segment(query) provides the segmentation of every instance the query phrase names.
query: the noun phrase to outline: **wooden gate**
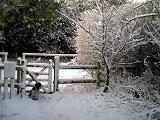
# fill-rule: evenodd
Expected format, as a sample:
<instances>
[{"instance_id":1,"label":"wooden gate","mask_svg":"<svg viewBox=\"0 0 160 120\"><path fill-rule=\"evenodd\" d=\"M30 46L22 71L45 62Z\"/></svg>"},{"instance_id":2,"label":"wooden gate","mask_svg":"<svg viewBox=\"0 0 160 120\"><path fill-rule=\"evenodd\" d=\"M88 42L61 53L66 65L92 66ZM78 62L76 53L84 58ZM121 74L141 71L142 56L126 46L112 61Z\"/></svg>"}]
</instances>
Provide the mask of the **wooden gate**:
<instances>
[{"instance_id":1,"label":"wooden gate","mask_svg":"<svg viewBox=\"0 0 160 120\"><path fill-rule=\"evenodd\" d=\"M62 69L97 69L97 65L61 65L60 62L60 58L63 57L77 57L77 54L54 54L36 53L23 53L23 59L26 59L28 57L34 57L32 56L41 57L52 57L54 58L48 61L50 62L46 63L27 63L26 67L39 67L42 69L38 72L29 71L27 68L27 73L31 78L32 79L28 79L28 83L26 83L30 86L33 86L29 84L32 81L40 82L41 81L48 81L48 90L44 85L43 90L48 93L58 91L58 85L60 84L64 84L81 83L96 83L97 80L95 79L59 79L59 70ZM48 79L44 79L42 80L36 78L40 75L48 75ZM48 67L48 73L45 73L44 70L46 70ZM52 75L52 67L54 71ZM53 63L52 61L53 59ZM53 78L52 76L53 74Z\"/></svg>"}]
</instances>

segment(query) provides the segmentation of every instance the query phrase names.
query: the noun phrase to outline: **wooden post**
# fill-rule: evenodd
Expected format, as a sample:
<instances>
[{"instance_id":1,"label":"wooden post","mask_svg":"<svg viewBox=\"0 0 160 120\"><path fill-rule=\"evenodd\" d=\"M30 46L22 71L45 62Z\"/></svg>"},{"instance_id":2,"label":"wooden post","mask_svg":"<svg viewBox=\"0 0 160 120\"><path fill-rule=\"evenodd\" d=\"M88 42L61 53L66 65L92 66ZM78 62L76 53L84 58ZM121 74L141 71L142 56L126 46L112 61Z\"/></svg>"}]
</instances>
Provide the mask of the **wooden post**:
<instances>
[{"instance_id":1,"label":"wooden post","mask_svg":"<svg viewBox=\"0 0 160 120\"><path fill-rule=\"evenodd\" d=\"M60 61L59 62L60 57L59 56L55 56L54 63L54 92L58 91L58 85L59 73Z\"/></svg>"},{"instance_id":2,"label":"wooden post","mask_svg":"<svg viewBox=\"0 0 160 120\"><path fill-rule=\"evenodd\" d=\"M23 86L21 86L21 98L24 96L25 92L25 88L26 84L25 86L26 82L26 66L27 62L24 58L22 61L23 69L21 73L21 84L22 82Z\"/></svg>"},{"instance_id":3,"label":"wooden post","mask_svg":"<svg viewBox=\"0 0 160 120\"><path fill-rule=\"evenodd\" d=\"M20 83L21 77L21 70L18 69L17 72L17 83ZM19 57L17 59L17 65L20 66L22 61L20 60L23 58ZM17 94L21 93L20 92L20 90L18 86L17 88Z\"/></svg>"},{"instance_id":4,"label":"wooden post","mask_svg":"<svg viewBox=\"0 0 160 120\"><path fill-rule=\"evenodd\" d=\"M22 57L25 61L25 54L23 52Z\"/></svg>"},{"instance_id":5,"label":"wooden post","mask_svg":"<svg viewBox=\"0 0 160 120\"><path fill-rule=\"evenodd\" d=\"M8 99L8 88L9 80L5 78L4 81L4 99Z\"/></svg>"},{"instance_id":6,"label":"wooden post","mask_svg":"<svg viewBox=\"0 0 160 120\"><path fill-rule=\"evenodd\" d=\"M14 96L15 91L14 93L14 91L15 79L11 78L13 79L10 79L10 98L13 98Z\"/></svg>"},{"instance_id":7,"label":"wooden post","mask_svg":"<svg viewBox=\"0 0 160 120\"><path fill-rule=\"evenodd\" d=\"M53 61L51 60L49 60L49 65L50 65L48 69L48 87L49 91L52 91L52 73Z\"/></svg>"},{"instance_id":8,"label":"wooden post","mask_svg":"<svg viewBox=\"0 0 160 120\"><path fill-rule=\"evenodd\" d=\"M4 99L7 99L8 97L8 90L9 78L10 80L10 98L13 98L14 92L14 83L15 79L14 81L15 75L16 63L15 62L11 62L5 61L4 64Z\"/></svg>"},{"instance_id":9,"label":"wooden post","mask_svg":"<svg viewBox=\"0 0 160 120\"><path fill-rule=\"evenodd\" d=\"M8 54L5 54L4 57L4 62L8 60L7 59Z\"/></svg>"}]
</instances>

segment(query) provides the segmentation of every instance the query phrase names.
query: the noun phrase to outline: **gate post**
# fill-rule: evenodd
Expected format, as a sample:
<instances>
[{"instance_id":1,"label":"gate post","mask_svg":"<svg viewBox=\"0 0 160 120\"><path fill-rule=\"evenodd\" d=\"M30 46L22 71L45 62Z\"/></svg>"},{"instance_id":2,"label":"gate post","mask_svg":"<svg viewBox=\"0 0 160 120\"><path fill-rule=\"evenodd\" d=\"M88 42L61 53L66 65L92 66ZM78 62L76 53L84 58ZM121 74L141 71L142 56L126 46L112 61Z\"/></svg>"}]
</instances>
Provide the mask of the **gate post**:
<instances>
[{"instance_id":1,"label":"gate post","mask_svg":"<svg viewBox=\"0 0 160 120\"><path fill-rule=\"evenodd\" d=\"M20 83L21 77L21 70L18 69L17 72L17 83ZM20 66L22 62L21 59L23 58L19 57L17 59L17 65ZM20 92L20 90L18 86L17 88L17 94L21 93Z\"/></svg>"},{"instance_id":2,"label":"gate post","mask_svg":"<svg viewBox=\"0 0 160 120\"><path fill-rule=\"evenodd\" d=\"M14 96L14 92L15 94L14 90L15 80L16 79L12 78L10 80L10 98L13 98Z\"/></svg>"},{"instance_id":3,"label":"gate post","mask_svg":"<svg viewBox=\"0 0 160 120\"><path fill-rule=\"evenodd\" d=\"M8 53L4 55L4 61L8 61L7 60Z\"/></svg>"},{"instance_id":4,"label":"gate post","mask_svg":"<svg viewBox=\"0 0 160 120\"><path fill-rule=\"evenodd\" d=\"M55 56L54 63L54 92L58 91L58 87L59 73L60 61L59 62L60 57L59 56Z\"/></svg>"},{"instance_id":5,"label":"gate post","mask_svg":"<svg viewBox=\"0 0 160 120\"><path fill-rule=\"evenodd\" d=\"M50 58L49 62L49 66L50 65L48 69L48 86L50 93L52 91L51 87L52 89L52 72L53 62Z\"/></svg>"},{"instance_id":6,"label":"gate post","mask_svg":"<svg viewBox=\"0 0 160 120\"><path fill-rule=\"evenodd\" d=\"M4 81L4 99L8 99L8 88L9 80L5 78Z\"/></svg>"},{"instance_id":7,"label":"gate post","mask_svg":"<svg viewBox=\"0 0 160 120\"><path fill-rule=\"evenodd\" d=\"M21 91L21 99L25 93L26 79L26 68L27 60L23 59L22 62L23 68L21 74L21 84L22 82Z\"/></svg>"}]
</instances>

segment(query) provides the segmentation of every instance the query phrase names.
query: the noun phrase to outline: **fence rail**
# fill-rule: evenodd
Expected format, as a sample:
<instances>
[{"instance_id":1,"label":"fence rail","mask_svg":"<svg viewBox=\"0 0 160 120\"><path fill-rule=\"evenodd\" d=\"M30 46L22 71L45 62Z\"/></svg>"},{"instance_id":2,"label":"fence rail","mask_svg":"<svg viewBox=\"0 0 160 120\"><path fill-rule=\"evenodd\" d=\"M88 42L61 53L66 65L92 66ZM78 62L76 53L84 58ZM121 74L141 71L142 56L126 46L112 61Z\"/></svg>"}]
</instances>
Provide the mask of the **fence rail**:
<instances>
[{"instance_id":1,"label":"fence rail","mask_svg":"<svg viewBox=\"0 0 160 120\"><path fill-rule=\"evenodd\" d=\"M1 77L0 82L0 93L2 92L1 89L2 86L4 89L3 97L4 99L8 99L9 97L12 98L14 97L14 90L15 92L14 88L17 88L17 92L20 88L21 90L21 96L22 98L25 92L26 82L25 84L26 78L26 61L22 61L22 62L21 66L17 65L16 66L16 62L11 62L5 61L4 63L0 63L0 67L1 71L3 68L4 72L4 78ZM17 73L19 71L21 74L20 78L19 76L20 79L19 80L17 79L16 81L15 77L15 73L17 69ZM10 87L10 96L8 96L8 89L9 91L8 87Z\"/></svg>"},{"instance_id":2,"label":"fence rail","mask_svg":"<svg viewBox=\"0 0 160 120\"><path fill-rule=\"evenodd\" d=\"M58 84L65 84L78 83L96 83L97 80L95 79L59 79L58 82Z\"/></svg>"},{"instance_id":3,"label":"fence rail","mask_svg":"<svg viewBox=\"0 0 160 120\"><path fill-rule=\"evenodd\" d=\"M97 80L93 79L59 79L59 71L62 69L89 69L96 70L98 69L97 65L78 65L80 64L76 65L61 65L60 62L60 58L63 57L77 57L77 54L54 54L38 53L23 53L23 59L26 59L28 57L54 57L54 61L52 65L52 67L54 70L54 74L52 84L54 85L53 89L54 93L56 91L58 91L58 85L60 84L64 84L81 83L96 83ZM51 66L47 63L27 63L27 67L48 67ZM34 75L44 74L46 73L38 72L34 72L30 71L30 76L32 72L32 79L35 79L36 82L38 80ZM48 74L51 75L51 69ZM40 79L39 79L40 82L42 80Z\"/></svg>"},{"instance_id":4,"label":"fence rail","mask_svg":"<svg viewBox=\"0 0 160 120\"><path fill-rule=\"evenodd\" d=\"M57 56L64 57L77 57L77 54L53 54L39 53L23 53L22 55L23 59L26 59L26 56L39 56L43 57L41 56L46 57L53 57Z\"/></svg>"},{"instance_id":5,"label":"fence rail","mask_svg":"<svg viewBox=\"0 0 160 120\"><path fill-rule=\"evenodd\" d=\"M58 85L61 84L65 84L80 83L96 83L97 81L98 80L92 79L59 79L59 70L62 69L97 69L99 68L95 65L60 65L60 56L55 56L54 65L54 92L57 91L58 91ZM97 78L99 78L98 76Z\"/></svg>"},{"instance_id":6,"label":"fence rail","mask_svg":"<svg viewBox=\"0 0 160 120\"><path fill-rule=\"evenodd\" d=\"M67 79L69 78L64 79L60 79L59 77L59 73L61 69L87 69L96 70L98 69L97 65L66 65L60 64L60 57L68 57L72 58L77 57L77 54L53 54L35 53L23 53L23 58L17 58L16 64L15 66L15 70L12 70L13 74L14 72L14 75L16 70L17 79L14 78L13 80L9 81L8 81L5 79L0 78L0 94L1 92L1 88L2 86L5 90L4 97L5 99L8 98L8 89L9 86L11 90L10 92L12 98L16 87L17 91L17 95L21 93L21 97L23 97L25 93L27 85L33 87L34 85L31 81L39 82L43 81L44 82L48 82L47 86L46 84L45 83L42 87L44 93L49 93L58 91L59 88L58 87L59 84L63 84L82 83L96 83L97 79ZM42 57L43 56L54 57L52 63L52 60L49 60L48 63L27 63L27 56L31 57L36 56ZM4 60L8 62L7 59L8 52L0 52L0 55L4 56L5 59ZM5 65L1 60L0 63L0 70L5 70ZM30 70L28 69L31 67L36 67L40 68L40 71L34 71L34 69ZM40 79L38 77L39 75L43 75L48 76L48 78ZM10 72L8 68L8 71L5 71L5 73L9 73ZM29 74L30 78L26 78ZM2 75L2 72L0 71L0 74Z\"/></svg>"},{"instance_id":7,"label":"fence rail","mask_svg":"<svg viewBox=\"0 0 160 120\"><path fill-rule=\"evenodd\" d=\"M97 66L95 65L59 65L59 68L62 69L97 69Z\"/></svg>"}]
</instances>

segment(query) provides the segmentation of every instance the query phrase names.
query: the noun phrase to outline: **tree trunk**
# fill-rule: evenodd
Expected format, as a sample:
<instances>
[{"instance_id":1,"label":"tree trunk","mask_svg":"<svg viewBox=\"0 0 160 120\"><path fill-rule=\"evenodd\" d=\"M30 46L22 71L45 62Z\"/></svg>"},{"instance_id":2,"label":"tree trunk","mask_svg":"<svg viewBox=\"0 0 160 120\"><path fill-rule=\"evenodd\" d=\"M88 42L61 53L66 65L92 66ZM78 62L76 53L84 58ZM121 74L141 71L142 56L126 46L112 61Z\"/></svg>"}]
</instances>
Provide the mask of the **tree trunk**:
<instances>
[{"instance_id":1,"label":"tree trunk","mask_svg":"<svg viewBox=\"0 0 160 120\"><path fill-rule=\"evenodd\" d=\"M105 65L106 75L107 77L106 78L104 91L102 92L106 93L108 90L109 83L110 75L110 71L107 61L106 62L104 51L102 51L102 58Z\"/></svg>"},{"instance_id":2,"label":"tree trunk","mask_svg":"<svg viewBox=\"0 0 160 120\"><path fill-rule=\"evenodd\" d=\"M109 81L110 77L110 71L107 63L105 64L106 70L107 74L106 72L107 76L104 90L103 92L105 93L108 92Z\"/></svg>"}]
</instances>

